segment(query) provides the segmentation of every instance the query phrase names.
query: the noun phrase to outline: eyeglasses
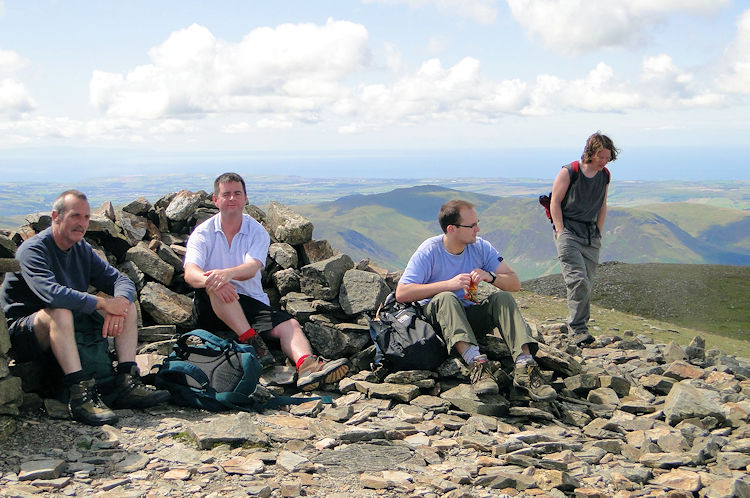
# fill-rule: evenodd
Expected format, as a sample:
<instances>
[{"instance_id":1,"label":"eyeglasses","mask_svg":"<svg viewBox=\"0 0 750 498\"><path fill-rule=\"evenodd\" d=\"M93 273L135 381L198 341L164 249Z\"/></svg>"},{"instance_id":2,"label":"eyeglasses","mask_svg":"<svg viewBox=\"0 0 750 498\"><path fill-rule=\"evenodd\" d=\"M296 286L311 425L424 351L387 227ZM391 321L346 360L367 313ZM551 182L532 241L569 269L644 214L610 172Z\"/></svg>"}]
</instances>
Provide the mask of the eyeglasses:
<instances>
[{"instance_id":1,"label":"eyeglasses","mask_svg":"<svg viewBox=\"0 0 750 498\"><path fill-rule=\"evenodd\" d=\"M478 227L478 225L479 221L476 222L470 225L457 224L453 224L453 226L460 227L468 228L473 229L477 227Z\"/></svg>"}]
</instances>

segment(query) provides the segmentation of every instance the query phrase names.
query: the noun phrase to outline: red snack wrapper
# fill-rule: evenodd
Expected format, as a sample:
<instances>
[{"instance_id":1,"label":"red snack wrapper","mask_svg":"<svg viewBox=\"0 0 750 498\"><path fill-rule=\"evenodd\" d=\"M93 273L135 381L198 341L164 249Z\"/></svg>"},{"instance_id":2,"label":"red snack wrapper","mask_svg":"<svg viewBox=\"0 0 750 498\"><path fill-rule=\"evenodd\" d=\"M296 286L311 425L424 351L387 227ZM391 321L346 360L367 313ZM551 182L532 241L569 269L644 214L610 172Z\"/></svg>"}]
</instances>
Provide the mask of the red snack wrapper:
<instances>
[{"instance_id":1,"label":"red snack wrapper","mask_svg":"<svg viewBox=\"0 0 750 498\"><path fill-rule=\"evenodd\" d=\"M478 287L477 283L472 281L468 288L468 289L464 294L464 299L471 301L475 303L478 303L477 293L477 289Z\"/></svg>"}]
</instances>

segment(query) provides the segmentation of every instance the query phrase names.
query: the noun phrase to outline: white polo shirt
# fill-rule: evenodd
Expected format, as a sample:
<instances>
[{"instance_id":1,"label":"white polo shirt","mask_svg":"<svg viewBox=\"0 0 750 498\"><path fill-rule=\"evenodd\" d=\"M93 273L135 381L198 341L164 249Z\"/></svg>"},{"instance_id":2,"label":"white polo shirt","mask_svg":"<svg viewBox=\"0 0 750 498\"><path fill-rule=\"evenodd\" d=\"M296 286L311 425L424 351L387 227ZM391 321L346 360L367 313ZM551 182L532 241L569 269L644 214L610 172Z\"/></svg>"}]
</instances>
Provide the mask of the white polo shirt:
<instances>
[{"instance_id":1,"label":"white polo shirt","mask_svg":"<svg viewBox=\"0 0 750 498\"><path fill-rule=\"evenodd\" d=\"M270 237L262 225L247 214L243 214L243 220L240 230L234 237L230 248L226 237L221 228L221 214L218 213L196 227L189 237L184 261L184 265L192 263L205 271L234 267L255 259L264 267L270 243ZM269 300L262 287L260 269L253 278L243 281L231 280L239 294L243 294L269 305Z\"/></svg>"}]
</instances>

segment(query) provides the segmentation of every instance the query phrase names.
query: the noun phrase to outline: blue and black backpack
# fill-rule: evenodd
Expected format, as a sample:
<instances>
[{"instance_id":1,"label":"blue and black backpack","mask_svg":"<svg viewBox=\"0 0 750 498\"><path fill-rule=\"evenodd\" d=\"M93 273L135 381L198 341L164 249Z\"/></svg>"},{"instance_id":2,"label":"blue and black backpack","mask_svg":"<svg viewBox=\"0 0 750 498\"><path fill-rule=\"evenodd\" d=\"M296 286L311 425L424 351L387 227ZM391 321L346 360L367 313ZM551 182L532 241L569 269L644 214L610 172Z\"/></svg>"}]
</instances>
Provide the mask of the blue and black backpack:
<instances>
[{"instance_id":1,"label":"blue and black backpack","mask_svg":"<svg viewBox=\"0 0 750 498\"><path fill-rule=\"evenodd\" d=\"M207 331L199 329L180 335L173 347L173 351L164 361L155 374L154 383L158 389L166 389L171 393L173 402L181 406L186 406L215 411L235 410L246 411L257 411L289 404L299 404L320 398L277 396L266 393L262 396L256 395L262 368L255 351L251 346L223 339Z\"/></svg>"}]
</instances>

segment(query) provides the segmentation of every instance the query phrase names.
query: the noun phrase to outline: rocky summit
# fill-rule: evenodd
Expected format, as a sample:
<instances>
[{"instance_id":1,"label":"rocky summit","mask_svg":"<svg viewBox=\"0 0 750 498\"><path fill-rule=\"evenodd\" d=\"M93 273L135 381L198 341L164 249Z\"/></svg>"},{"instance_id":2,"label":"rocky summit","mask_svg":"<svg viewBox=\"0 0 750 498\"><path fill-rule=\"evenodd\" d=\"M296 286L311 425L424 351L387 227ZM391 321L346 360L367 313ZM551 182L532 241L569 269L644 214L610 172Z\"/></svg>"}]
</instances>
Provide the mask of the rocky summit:
<instances>
[{"instance_id":1,"label":"rocky summit","mask_svg":"<svg viewBox=\"0 0 750 498\"><path fill-rule=\"evenodd\" d=\"M287 410L217 413L166 405L143 411L118 410L118 426L89 427L69 420L64 405L34 393L44 381L30 365L8 362L9 338L2 319L0 328L0 496L55 495L80 496L402 496L750 497L750 362L718 350L707 350L699 336L687 347L655 343L642 331L603 331L596 337L570 336L564 324L526 318L541 344L537 359L558 397L552 402L535 402L505 384L497 395L475 396L469 386L467 368L454 356L434 371L391 372L382 383L369 370L374 351L368 332L368 319L394 286L399 276L334 251L326 241L312 241L312 224L285 206L273 202L266 212L252 205L245 210L266 226L272 240L262 280L272 302L298 318L317 353L330 358L348 357L353 365L349 376L310 394L295 393L295 367L283 363L281 351L274 351L278 364L265 372L260 382L268 391L312 398ZM138 359L142 372L152 371L169 351L175 334L191 328L190 291L183 281L181 260L189 230L216 212L208 193L183 191L167 195L152 205L143 197L117 209L108 203L94 212L87 238L102 256L132 278L138 289L140 340ZM48 215L35 215L16 231L0 234L0 271L13 271L16 246L51 223ZM481 349L510 372L513 364L497 331L491 331ZM480 293L494 289L480 285Z\"/></svg>"}]
</instances>

